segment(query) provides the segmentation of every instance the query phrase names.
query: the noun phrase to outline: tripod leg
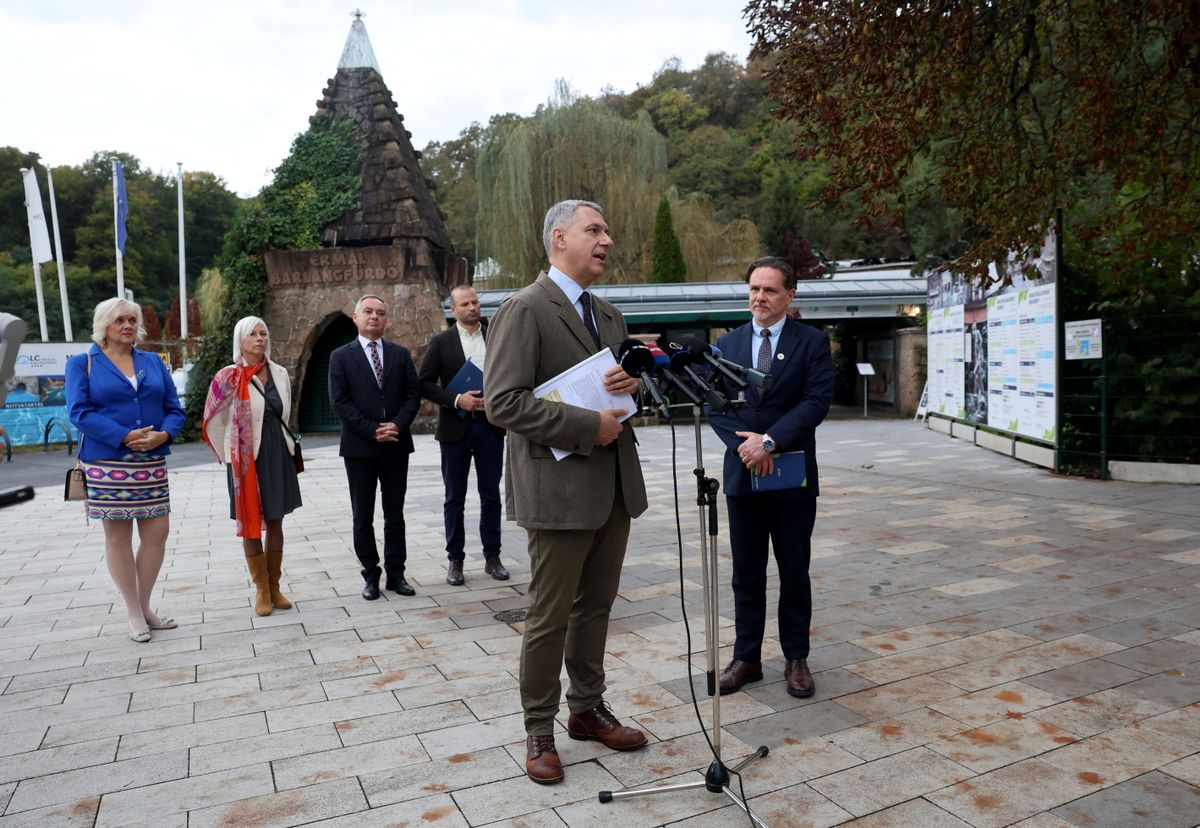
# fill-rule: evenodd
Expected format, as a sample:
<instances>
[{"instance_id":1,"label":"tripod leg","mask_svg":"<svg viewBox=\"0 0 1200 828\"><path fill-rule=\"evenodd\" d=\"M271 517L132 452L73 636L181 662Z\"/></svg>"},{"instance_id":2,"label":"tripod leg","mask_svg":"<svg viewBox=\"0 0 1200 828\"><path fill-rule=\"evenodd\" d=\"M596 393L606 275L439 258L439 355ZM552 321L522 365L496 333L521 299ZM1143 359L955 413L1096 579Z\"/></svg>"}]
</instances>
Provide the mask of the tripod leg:
<instances>
[{"instance_id":1,"label":"tripod leg","mask_svg":"<svg viewBox=\"0 0 1200 828\"><path fill-rule=\"evenodd\" d=\"M756 759L764 757L769 754L769 748L763 744L754 752L746 757L736 765L728 769L733 773L736 773Z\"/></svg>"},{"instance_id":2,"label":"tripod leg","mask_svg":"<svg viewBox=\"0 0 1200 828\"><path fill-rule=\"evenodd\" d=\"M706 782L702 779L695 782L681 783L662 786L653 786L617 791L599 791L599 801L604 804L620 798L687 790L692 790L705 787Z\"/></svg>"},{"instance_id":3,"label":"tripod leg","mask_svg":"<svg viewBox=\"0 0 1200 828\"><path fill-rule=\"evenodd\" d=\"M769 826L750 809L746 803L727 786L724 789L724 793L745 813L755 825L761 828L769 828ZM751 758L756 758L757 754L753 754Z\"/></svg>"}]
</instances>

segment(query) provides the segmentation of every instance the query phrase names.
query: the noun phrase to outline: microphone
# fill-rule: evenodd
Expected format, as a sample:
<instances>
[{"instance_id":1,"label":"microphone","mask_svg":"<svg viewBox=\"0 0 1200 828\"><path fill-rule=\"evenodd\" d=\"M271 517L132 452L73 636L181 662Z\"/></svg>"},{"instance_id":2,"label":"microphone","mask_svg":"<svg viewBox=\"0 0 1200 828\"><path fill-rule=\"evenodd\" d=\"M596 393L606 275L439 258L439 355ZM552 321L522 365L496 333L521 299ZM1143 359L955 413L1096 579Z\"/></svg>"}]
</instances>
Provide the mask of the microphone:
<instances>
[{"instance_id":1,"label":"microphone","mask_svg":"<svg viewBox=\"0 0 1200 828\"><path fill-rule=\"evenodd\" d=\"M703 401L698 394L685 383L683 379L671 371L671 358L654 344L648 347L654 362L654 375L660 377L670 385L675 388L695 406L699 407L703 405Z\"/></svg>"},{"instance_id":2,"label":"microphone","mask_svg":"<svg viewBox=\"0 0 1200 828\"><path fill-rule=\"evenodd\" d=\"M700 389L707 404L714 410L718 412L725 412L730 408L728 399L698 374L693 366L697 364L696 358L686 349L676 343L669 343L668 348L672 353L670 360L670 371L677 373L681 370L696 388Z\"/></svg>"},{"instance_id":3,"label":"microphone","mask_svg":"<svg viewBox=\"0 0 1200 828\"><path fill-rule=\"evenodd\" d=\"M723 357L720 349L715 346L693 340L689 345L689 352L697 359L701 359L732 381L740 388L745 388L747 384L765 390L769 390L774 382L774 376L739 364Z\"/></svg>"},{"instance_id":4,"label":"microphone","mask_svg":"<svg viewBox=\"0 0 1200 828\"><path fill-rule=\"evenodd\" d=\"M704 361L720 375L733 384L740 394L749 385L743 378L720 362L721 353L719 349L706 343L696 340L692 340L687 343L688 351L695 359Z\"/></svg>"},{"instance_id":5,"label":"microphone","mask_svg":"<svg viewBox=\"0 0 1200 828\"><path fill-rule=\"evenodd\" d=\"M656 358L645 344L635 339L626 339L619 347L619 363L624 371L630 376L640 378L644 386L652 396L661 416L665 419L670 419L669 405L651 375L656 363Z\"/></svg>"}]
</instances>

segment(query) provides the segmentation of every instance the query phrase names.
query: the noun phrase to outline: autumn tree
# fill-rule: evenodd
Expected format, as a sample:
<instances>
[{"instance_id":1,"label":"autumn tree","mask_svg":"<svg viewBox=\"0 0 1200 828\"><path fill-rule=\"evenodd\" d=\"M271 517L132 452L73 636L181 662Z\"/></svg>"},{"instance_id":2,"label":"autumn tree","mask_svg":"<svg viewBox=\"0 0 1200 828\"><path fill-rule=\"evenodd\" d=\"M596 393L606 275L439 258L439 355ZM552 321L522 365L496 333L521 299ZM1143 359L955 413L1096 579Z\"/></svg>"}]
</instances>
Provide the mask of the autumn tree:
<instances>
[{"instance_id":1,"label":"autumn tree","mask_svg":"<svg viewBox=\"0 0 1200 828\"><path fill-rule=\"evenodd\" d=\"M1110 283L1135 292L1150 288L1149 273L1171 276L1189 268L1198 250L1200 151L1200 5L1182 0L1131 2L1044 0L953 1L884 4L859 0L750 1L746 11L759 56L773 56L770 87L778 115L797 124L796 150L829 163L833 192L857 196L869 214L882 214L894 203L902 213L915 204L936 200L957 212L956 234L967 243L958 266L978 277L1009 251L1037 250L1058 208L1064 209L1066 238L1085 244ZM927 163L923 178L912 178L917 164Z\"/></svg>"},{"instance_id":2,"label":"autumn tree","mask_svg":"<svg viewBox=\"0 0 1200 828\"><path fill-rule=\"evenodd\" d=\"M477 155L484 128L476 122L461 130L458 137L444 142L429 142L423 150L421 166L425 174L434 186L434 195L441 210L446 214L445 227L455 252L474 262L476 257L475 245L477 216L479 203L476 176Z\"/></svg>"}]
</instances>

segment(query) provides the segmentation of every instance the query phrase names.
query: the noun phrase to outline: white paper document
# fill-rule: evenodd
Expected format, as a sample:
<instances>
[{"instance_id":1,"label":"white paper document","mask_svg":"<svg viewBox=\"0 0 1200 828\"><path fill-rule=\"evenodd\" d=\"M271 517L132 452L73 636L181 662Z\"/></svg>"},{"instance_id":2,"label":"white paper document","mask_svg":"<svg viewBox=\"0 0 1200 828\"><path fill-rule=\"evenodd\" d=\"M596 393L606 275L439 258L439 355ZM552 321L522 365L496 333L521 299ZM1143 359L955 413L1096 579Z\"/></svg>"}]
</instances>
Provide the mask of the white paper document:
<instances>
[{"instance_id":1,"label":"white paper document","mask_svg":"<svg viewBox=\"0 0 1200 828\"><path fill-rule=\"evenodd\" d=\"M534 398L572 405L596 411L608 409L625 409L627 413L620 418L622 422L634 415L637 407L635 399L629 395L612 395L604 388L604 377L607 371L617 363L610 349L605 348L533 389ZM573 452L550 446L555 460L561 460Z\"/></svg>"}]
</instances>

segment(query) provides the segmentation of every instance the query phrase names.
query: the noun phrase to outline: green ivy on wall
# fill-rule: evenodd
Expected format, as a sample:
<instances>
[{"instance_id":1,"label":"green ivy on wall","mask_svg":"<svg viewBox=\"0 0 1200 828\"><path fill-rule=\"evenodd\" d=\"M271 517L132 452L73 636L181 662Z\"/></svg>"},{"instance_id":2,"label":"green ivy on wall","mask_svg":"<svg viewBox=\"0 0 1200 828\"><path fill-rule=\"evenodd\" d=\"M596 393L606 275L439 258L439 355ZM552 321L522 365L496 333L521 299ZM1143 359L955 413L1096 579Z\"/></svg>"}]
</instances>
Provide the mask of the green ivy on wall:
<instances>
[{"instance_id":1,"label":"green ivy on wall","mask_svg":"<svg viewBox=\"0 0 1200 828\"><path fill-rule=\"evenodd\" d=\"M354 207L361 187L360 171L367 141L353 121L347 118L333 119L314 117L307 131L295 137L288 156L275 171L274 181L244 206L227 235L217 265L225 282L227 297L218 327L206 336L188 381L187 422L189 436L198 436L208 387L214 373L230 362L233 326L244 316L261 316L267 291L265 252L272 250L313 249L319 247L322 228Z\"/></svg>"}]
</instances>

